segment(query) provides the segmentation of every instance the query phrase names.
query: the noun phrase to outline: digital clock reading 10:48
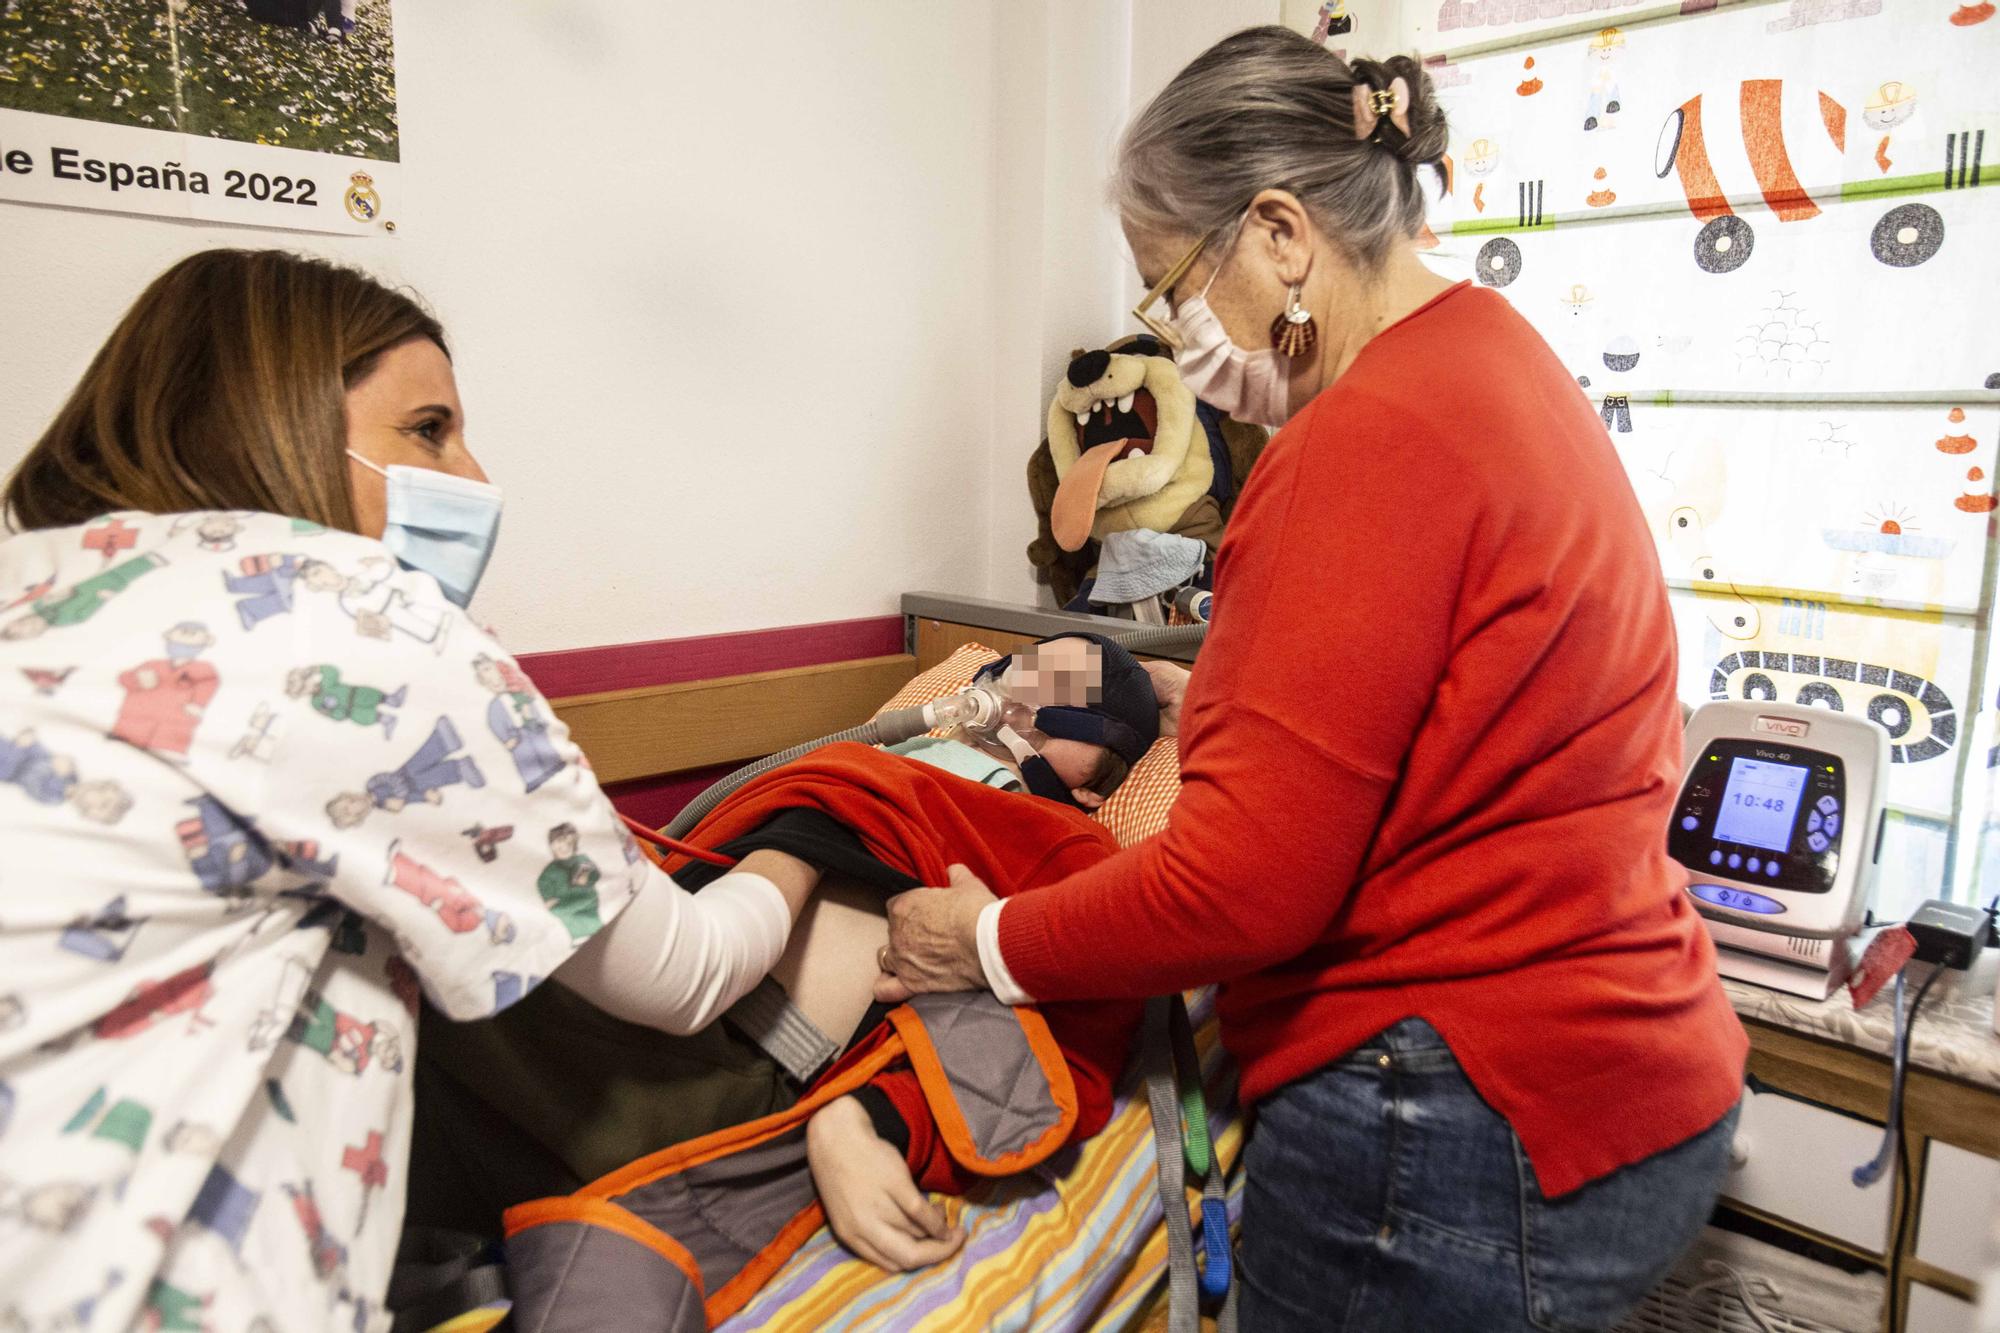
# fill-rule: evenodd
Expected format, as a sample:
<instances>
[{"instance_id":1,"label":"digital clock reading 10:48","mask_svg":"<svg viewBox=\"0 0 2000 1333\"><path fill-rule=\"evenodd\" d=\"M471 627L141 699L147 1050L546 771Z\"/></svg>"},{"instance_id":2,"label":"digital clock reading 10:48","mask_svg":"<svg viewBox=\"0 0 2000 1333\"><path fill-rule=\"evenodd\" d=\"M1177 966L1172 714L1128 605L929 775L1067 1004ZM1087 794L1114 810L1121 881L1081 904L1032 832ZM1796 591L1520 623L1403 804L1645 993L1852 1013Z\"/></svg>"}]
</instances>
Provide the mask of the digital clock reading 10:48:
<instances>
[{"instance_id":1,"label":"digital clock reading 10:48","mask_svg":"<svg viewBox=\"0 0 2000 1333\"><path fill-rule=\"evenodd\" d=\"M1794 810L1808 777L1806 767L1742 757L1733 758L1715 829L1715 839L1784 852L1790 845Z\"/></svg>"}]
</instances>

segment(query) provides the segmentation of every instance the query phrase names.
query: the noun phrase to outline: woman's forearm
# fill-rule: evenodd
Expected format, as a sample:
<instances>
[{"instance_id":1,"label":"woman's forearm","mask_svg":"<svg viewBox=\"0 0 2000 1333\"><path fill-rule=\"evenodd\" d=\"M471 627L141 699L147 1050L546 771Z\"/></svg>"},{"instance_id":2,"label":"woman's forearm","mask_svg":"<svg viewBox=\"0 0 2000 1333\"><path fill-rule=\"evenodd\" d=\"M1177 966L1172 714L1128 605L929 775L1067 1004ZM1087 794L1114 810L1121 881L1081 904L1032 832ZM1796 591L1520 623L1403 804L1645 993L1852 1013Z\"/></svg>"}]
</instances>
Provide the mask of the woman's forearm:
<instances>
[{"instance_id":1,"label":"woman's forearm","mask_svg":"<svg viewBox=\"0 0 2000 1333\"><path fill-rule=\"evenodd\" d=\"M781 958L796 916L819 877L815 868L781 853L755 853L740 867L692 895L660 871L652 874L623 913L584 944L553 977L579 995L617 1018L682 1036L705 1027L757 984Z\"/></svg>"}]
</instances>

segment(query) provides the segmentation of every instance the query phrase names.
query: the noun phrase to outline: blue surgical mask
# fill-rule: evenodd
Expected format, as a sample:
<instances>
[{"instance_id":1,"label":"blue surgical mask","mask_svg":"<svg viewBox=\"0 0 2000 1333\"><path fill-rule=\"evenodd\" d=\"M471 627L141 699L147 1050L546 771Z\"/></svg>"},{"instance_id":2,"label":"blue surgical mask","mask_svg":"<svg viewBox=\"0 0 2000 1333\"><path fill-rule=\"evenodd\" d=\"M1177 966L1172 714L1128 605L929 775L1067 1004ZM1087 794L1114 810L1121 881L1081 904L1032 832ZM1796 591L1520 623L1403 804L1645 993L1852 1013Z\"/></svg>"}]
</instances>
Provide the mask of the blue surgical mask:
<instances>
[{"instance_id":1,"label":"blue surgical mask","mask_svg":"<svg viewBox=\"0 0 2000 1333\"><path fill-rule=\"evenodd\" d=\"M396 465L384 468L350 451L349 457L386 477L386 526L381 541L404 568L431 574L447 598L462 608L469 604L490 558L503 508L499 487L437 470Z\"/></svg>"}]
</instances>

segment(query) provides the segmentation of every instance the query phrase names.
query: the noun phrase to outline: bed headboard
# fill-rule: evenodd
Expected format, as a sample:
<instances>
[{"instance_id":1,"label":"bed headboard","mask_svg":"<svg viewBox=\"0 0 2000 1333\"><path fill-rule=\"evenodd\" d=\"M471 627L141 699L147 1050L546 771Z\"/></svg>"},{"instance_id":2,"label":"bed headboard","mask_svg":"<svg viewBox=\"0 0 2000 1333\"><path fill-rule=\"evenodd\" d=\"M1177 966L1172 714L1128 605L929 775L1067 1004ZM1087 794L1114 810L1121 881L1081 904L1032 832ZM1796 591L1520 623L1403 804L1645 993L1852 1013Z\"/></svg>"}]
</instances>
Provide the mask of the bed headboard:
<instances>
[{"instance_id":1,"label":"bed headboard","mask_svg":"<svg viewBox=\"0 0 2000 1333\"><path fill-rule=\"evenodd\" d=\"M667 685L552 698L551 703L604 783L620 783L752 760L810 739L859 724L917 673L916 659L908 653Z\"/></svg>"},{"instance_id":2,"label":"bed headboard","mask_svg":"<svg viewBox=\"0 0 2000 1333\"><path fill-rule=\"evenodd\" d=\"M903 595L904 653L695 681L552 698L551 702L605 784L651 780L748 761L860 723L920 671L936 665L965 643L976 641L1003 652L1070 628L1112 633L1131 628L1131 622L975 598L920 592ZM1192 649L1164 654L1191 661Z\"/></svg>"},{"instance_id":3,"label":"bed headboard","mask_svg":"<svg viewBox=\"0 0 2000 1333\"><path fill-rule=\"evenodd\" d=\"M1132 621L938 593L914 592L903 595L902 609L908 632L908 641L922 671L937 664L966 642L978 642L1002 652L1011 652L1027 643L1066 631L1083 630L1114 636L1135 627ZM1188 647L1141 655L1192 662L1196 649Z\"/></svg>"}]
</instances>

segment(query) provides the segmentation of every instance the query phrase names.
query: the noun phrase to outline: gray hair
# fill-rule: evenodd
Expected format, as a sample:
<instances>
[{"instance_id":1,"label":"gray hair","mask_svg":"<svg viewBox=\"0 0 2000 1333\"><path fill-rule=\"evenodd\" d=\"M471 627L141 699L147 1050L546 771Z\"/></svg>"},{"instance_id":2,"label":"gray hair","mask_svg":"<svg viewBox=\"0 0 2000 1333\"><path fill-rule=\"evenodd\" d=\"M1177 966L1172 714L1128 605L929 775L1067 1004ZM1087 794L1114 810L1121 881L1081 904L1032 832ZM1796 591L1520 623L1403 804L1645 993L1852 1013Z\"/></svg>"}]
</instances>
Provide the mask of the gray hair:
<instances>
[{"instance_id":1,"label":"gray hair","mask_svg":"<svg viewBox=\"0 0 2000 1333\"><path fill-rule=\"evenodd\" d=\"M1293 193L1357 266L1378 269L1396 245L1418 235L1425 208L1416 168L1427 164L1438 170L1449 134L1430 79L1410 56L1346 62L1289 28L1274 25L1243 30L1215 44L1176 75L1128 128L1121 144L1113 187L1113 199L1126 223L1143 229L1198 235L1231 230L1258 191L1276 187ZM1380 91L1400 76L1410 88L1407 138L1384 119L1373 138L1356 138L1352 90L1359 84Z\"/></svg>"}]
</instances>

